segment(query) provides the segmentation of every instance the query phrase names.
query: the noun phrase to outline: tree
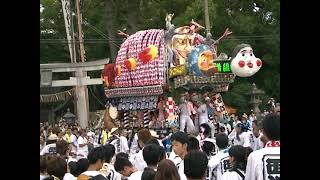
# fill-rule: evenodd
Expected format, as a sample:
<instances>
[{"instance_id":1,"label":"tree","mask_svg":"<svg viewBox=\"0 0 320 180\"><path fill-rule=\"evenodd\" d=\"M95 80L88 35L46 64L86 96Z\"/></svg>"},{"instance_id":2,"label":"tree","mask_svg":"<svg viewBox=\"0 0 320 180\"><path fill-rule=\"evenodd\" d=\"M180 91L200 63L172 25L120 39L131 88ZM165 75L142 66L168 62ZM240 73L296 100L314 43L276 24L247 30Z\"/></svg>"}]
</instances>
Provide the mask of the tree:
<instances>
[{"instance_id":1,"label":"tree","mask_svg":"<svg viewBox=\"0 0 320 180\"><path fill-rule=\"evenodd\" d=\"M228 26L233 33L229 38L222 40L218 46L218 53L224 52L230 56L236 44L247 43L253 47L255 55L263 60L263 65L261 70L252 77L248 78L236 78L234 83L230 84L229 91L223 94L225 103L243 111L247 111L251 108L248 102L250 97L245 95L246 92L254 81L259 89L265 90L266 97L272 97L279 101L280 95L280 40L279 36L280 32L280 11L279 0L216 0L209 1L210 29L212 35L216 40ZM128 34L132 34L140 30L156 28L161 29L165 29L165 20L166 13L174 13L173 23L177 26L187 25L193 19L205 27L204 8L203 0L87 0L82 2L81 9L83 18L86 22L83 26L85 48L87 61L110 57L113 62L116 57L117 52L122 42L122 38L116 35L117 30L121 30L126 29ZM40 2L44 9L40 14L40 39L41 37L40 55L41 63L58 62L70 62L69 54L67 44L62 39L66 39L66 35L60 1L42 0ZM97 89L93 89L96 95L100 93ZM199 33L205 37L205 30ZM43 40L45 39L58 39L60 40ZM74 0L70 1L74 4Z\"/></svg>"}]
</instances>

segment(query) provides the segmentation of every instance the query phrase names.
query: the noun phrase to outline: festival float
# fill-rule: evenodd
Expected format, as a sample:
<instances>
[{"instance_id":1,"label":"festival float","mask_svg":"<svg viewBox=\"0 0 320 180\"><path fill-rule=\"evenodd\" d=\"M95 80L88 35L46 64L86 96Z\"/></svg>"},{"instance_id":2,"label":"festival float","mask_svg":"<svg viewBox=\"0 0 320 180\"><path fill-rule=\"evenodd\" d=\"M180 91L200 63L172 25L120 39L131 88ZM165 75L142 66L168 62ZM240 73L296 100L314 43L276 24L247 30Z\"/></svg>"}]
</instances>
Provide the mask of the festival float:
<instances>
[{"instance_id":1,"label":"festival float","mask_svg":"<svg viewBox=\"0 0 320 180\"><path fill-rule=\"evenodd\" d=\"M175 102L180 99L173 99L173 92L178 90L181 92L196 92L200 90L209 92L214 101L218 101L221 97L219 93L228 91L229 84L233 82L236 76L243 77L248 77L253 75L262 67L262 61L254 56L252 48L247 44L239 44L234 50L230 59L225 53L217 54L217 45L220 40L230 35L232 32L227 28L221 37L217 40L210 38L205 38L196 32L204 28L200 25L192 20L188 26L176 27L170 22L174 14L168 14L166 18L166 29L152 29L139 31L131 35L120 32L119 35L125 35L125 39L120 48L114 63L106 64L101 76L105 84L105 93L107 100L104 122L106 127L110 129L115 126L129 129L142 127L149 128L149 124L153 118L150 114L155 115L160 124L158 128L174 128L179 126ZM216 112L226 112L223 104L221 105L222 100L216 103Z\"/></svg>"}]
</instances>

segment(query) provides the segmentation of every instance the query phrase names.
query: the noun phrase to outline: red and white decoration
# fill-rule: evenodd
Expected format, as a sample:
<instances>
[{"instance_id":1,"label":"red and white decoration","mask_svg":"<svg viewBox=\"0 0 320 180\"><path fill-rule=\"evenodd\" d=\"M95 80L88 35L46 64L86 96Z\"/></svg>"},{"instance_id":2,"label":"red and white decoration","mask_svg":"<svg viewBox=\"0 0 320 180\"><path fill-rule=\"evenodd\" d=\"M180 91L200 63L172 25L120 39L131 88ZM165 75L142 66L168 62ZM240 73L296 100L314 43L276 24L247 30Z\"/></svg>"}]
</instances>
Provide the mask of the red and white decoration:
<instances>
[{"instance_id":1,"label":"red and white decoration","mask_svg":"<svg viewBox=\"0 0 320 180\"><path fill-rule=\"evenodd\" d=\"M151 30L139 31L132 35L127 38L126 40L121 46L116 59L116 66L121 66L121 75L115 78L115 87L134 87L141 86L162 85L165 83L164 74L165 74L164 63L164 30L154 29L149 29ZM139 58L139 53L143 52L146 48L151 47L148 45L152 45L156 47L158 51L156 58L151 61L147 63L142 62ZM131 71L126 68L124 62L130 57L131 57L137 60L136 69Z\"/></svg>"},{"instance_id":2,"label":"red and white decoration","mask_svg":"<svg viewBox=\"0 0 320 180\"><path fill-rule=\"evenodd\" d=\"M176 106L174 101L172 97L168 97L166 102L166 106L167 120L174 120L176 117L175 111L177 107Z\"/></svg>"}]
</instances>

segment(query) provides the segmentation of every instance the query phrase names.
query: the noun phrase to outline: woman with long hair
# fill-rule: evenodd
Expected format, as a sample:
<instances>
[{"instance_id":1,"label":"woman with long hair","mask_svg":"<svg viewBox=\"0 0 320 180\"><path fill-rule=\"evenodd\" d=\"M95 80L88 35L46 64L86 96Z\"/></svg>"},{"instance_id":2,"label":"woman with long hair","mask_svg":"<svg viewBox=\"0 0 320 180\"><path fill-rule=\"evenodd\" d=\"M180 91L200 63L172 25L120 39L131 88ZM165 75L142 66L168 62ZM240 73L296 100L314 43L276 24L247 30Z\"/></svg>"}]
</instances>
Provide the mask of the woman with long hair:
<instances>
[{"instance_id":1,"label":"woman with long hair","mask_svg":"<svg viewBox=\"0 0 320 180\"><path fill-rule=\"evenodd\" d=\"M154 180L180 180L180 178L177 167L176 167L172 161L168 159L163 159L158 165L156 174Z\"/></svg>"}]
</instances>

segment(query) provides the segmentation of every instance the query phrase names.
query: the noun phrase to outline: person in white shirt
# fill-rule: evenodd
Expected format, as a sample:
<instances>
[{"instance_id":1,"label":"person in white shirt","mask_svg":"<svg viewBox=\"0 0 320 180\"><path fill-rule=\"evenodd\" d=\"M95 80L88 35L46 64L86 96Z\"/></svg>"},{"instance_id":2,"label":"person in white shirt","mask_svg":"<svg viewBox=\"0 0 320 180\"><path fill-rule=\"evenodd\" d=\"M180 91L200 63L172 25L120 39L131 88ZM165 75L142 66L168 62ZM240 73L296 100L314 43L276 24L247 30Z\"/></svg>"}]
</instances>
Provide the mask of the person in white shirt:
<instances>
[{"instance_id":1,"label":"person in white shirt","mask_svg":"<svg viewBox=\"0 0 320 180\"><path fill-rule=\"evenodd\" d=\"M204 153L200 151L194 150L192 150L185 155L184 160L184 173L188 180L193 180L195 179L204 180L206 174L208 162L207 155Z\"/></svg>"},{"instance_id":2,"label":"person in white shirt","mask_svg":"<svg viewBox=\"0 0 320 180\"><path fill-rule=\"evenodd\" d=\"M79 132L80 136L79 136L77 141L78 145L78 151L77 153L80 158L86 158L88 154L89 150L88 152L88 144L91 143L87 140L86 135L86 134L85 130L82 130L82 128Z\"/></svg>"},{"instance_id":3,"label":"person in white shirt","mask_svg":"<svg viewBox=\"0 0 320 180\"><path fill-rule=\"evenodd\" d=\"M99 176L99 178L107 180L107 178L99 171L102 167L104 163L105 155L105 151L103 147L98 147L93 149L92 149L88 155L87 160L88 158L89 163L89 167L88 167L87 171L86 171L82 173L78 176L78 179L80 179L86 176L89 177L95 177Z\"/></svg>"},{"instance_id":4,"label":"person in white shirt","mask_svg":"<svg viewBox=\"0 0 320 180\"><path fill-rule=\"evenodd\" d=\"M183 97L185 96L181 97L181 103L178 108L178 112L180 112L180 131L184 132L185 126L187 126L187 132L189 133L194 131L195 129L194 123L193 122L191 118L190 119L191 113L194 113L195 115L195 111L190 103L192 102L187 101L185 97Z\"/></svg>"},{"instance_id":5,"label":"person in white shirt","mask_svg":"<svg viewBox=\"0 0 320 180\"><path fill-rule=\"evenodd\" d=\"M145 143L152 139L152 137L150 131L147 129L140 129L138 133L138 146L142 149L139 152L131 156L130 157L129 159L130 161L136 169L137 168L139 171L143 171L146 166L147 168L147 165L143 158L143 149L145 145Z\"/></svg>"},{"instance_id":6,"label":"person in white shirt","mask_svg":"<svg viewBox=\"0 0 320 180\"><path fill-rule=\"evenodd\" d=\"M133 166L131 162L126 158L122 157L118 157L120 158L117 158L114 164L114 166L115 170L124 176L127 177L128 180L140 180L142 175L143 171L138 170L137 168Z\"/></svg>"},{"instance_id":7,"label":"person in white shirt","mask_svg":"<svg viewBox=\"0 0 320 180\"><path fill-rule=\"evenodd\" d=\"M115 147L111 144L106 144L108 145L101 146L103 147L105 151L104 156L105 154L105 163L103 165L102 169L100 171L102 174L108 178L108 180L121 180L121 174L115 171L113 164L111 164L111 161L115 154Z\"/></svg>"},{"instance_id":8,"label":"person in white shirt","mask_svg":"<svg viewBox=\"0 0 320 180\"><path fill-rule=\"evenodd\" d=\"M222 176L223 173L230 169L229 156L228 149L229 143L228 136L224 133L219 133L216 137L216 143L219 149L218 153L214 156L210 157L208 164L208 179L211 180L209 179L221 180Z\"/></svg>"},{"instance_id":9,"label":"person in white shirt","mask_svg":"<svg viewBox=\"0 0 320 180\"><path fill-rule=\"evenodd\" d=\"M247 163L245 178L247 180L260 180L269 179L269 177L276 179L280 179L280 115L272 113L265 116L262 122L262 131L264 135L267 140L267 142L264 148L254 151L249 155Z\"/></svg>"},{"instance_id":10,"label":"person in white shirt","mask_svg":"<svg viewBox=\"0 0 320 180\"><path fill-rule=\"evenodd\" d=\"M222 125L225 129L224 133L225 132L228 136L231 132L232 130L230 123L229 125L230 119L230 118L226 116L224 116L220 124L221 127Z\"/></svg>"},{"instance_id":11,"label":"person in white shirt","mask_svg":"<svg viewBox=\"0 0 320 180\"><path fill-rule=\"evenodd\" d=\"M204 123L208 123L208 112L207 105L203 103L204 104L202 104L198 107L196 111L197 111L198 116L199 120L199 125L203 124Z\"/></svg>"},{"instance_id":12,"label":"person in white shirt","mask_svg":"<svg viewBox=\"0 0 320 180\"><path fill-rule=\"evenodd\" d=\"M199 136L198 134L197 139L199 140L199 144L201 148L202 146L204 141L208 141L213 143L215 147L214 148L214 153L217 153L217 151L215 143L215 138L213 137L214 138L209 138L211 134L211 130L212 130L208 124L204 123L200 125Z\"/></svg>"},{"instance_id":13,"label":"person in white shirt","mask_svg":"<svg viewBox=\"0 0 320 180\"><path fill-rule=\"evenodd\" d=\"M250 133L248 132L246 132L246 128L243 123L238 123L235 128L229 135L229 138L232 142L233 140L233 145L241 145L245 147L249 147L251 146L249 136L250 138Z\"/></svg>"},{"instance_id":14,"label":"person in white shirt","mask_svg":"<svg viewBox=\"0 0 320 180\"><path fill-rule=\"evenodd\" d=\"M138 145L138 136L136 132L133 136L132 138L131 136L129 143L128 142L130 149L129 155L130 154L132 155L137 153L140 149Z\"/></svg>"},{"instance_id":15,"label":"person in white shirt","mask_svg":"<svg viewBox=\"0 0 320 180\"><path fill-rule=\"evenodd\" d=\"M183 160L181 161L176 164L176 166L178 169L178 170L180 177L181 180L187 180L187 178L184 172L184 158L187 153L188 141L188 135L185 133L180 131L175 133L171 136L171 138L173 151Z\"/></svg>"},{"instance_id":16,"label":"person in white shirt","mask_svg":"<svg viewBox=\"0 0 320 180\"><path fill-rule=\"evenodd\" d=\"M48 144L47 145L43 147L40 153L40 155L52 154L56 154L56 143L58 139L58 137L54 135L52 135L48 137L48 142L47 140Z\"/></svg>"},{"instance_id":17,"label":"person in white shirt","mask_svg":"<svg viewBox=\"0 0 320 180\"><path fill-rule=\"evenodd\" d=\"M63 180L75 180L78 178L75 176L78 176L77 172L78 170L77 171L78 166L78 162L76 161L69 161L68 163L68 167L67 172L64 177Z\"/></svg>"},{"instance_id":18,"label":"person in white shirt","mask_svg":"<svg viewBox=\"0 0 320 180\"><path fill-rule=\"evenodd\" d=\"M72 130L72 134L70 135L72 150L71 148L71 152L76 153L77 153L78 147L77 138L76 133L77 135L77 128L73 128Z\"/></svg>"},{"instance_id":19,"label":"person in white shirt","mask_svg":"<svg viewBox=\"0 0 320 180\"><path fill-rule=\"evenodd\" d=\"M263 135L263 134L259 132L259 130L257 126L257 120L254 120L252 124L252 128L253 128L252 132L250 132L250 141L251 147L253 151L260 149L264 147L264 143L262 142L261 138Z\"/></svg>"},{"instance_id":20,"label":"person in white shirt","mask_svg":"<svg viewBox=\"0 0 320 180\"><path fill-rule=\"evenodd\" d=\"M116 154L120 152L123 152L128 153L129 151L128 141L127 141L126 137L122 136L121 133L120 133L118 128L112 128L110 134L111 132L111 136L112 135L108 141L110 144L114 145Z\"/></svg>"},{"instance_id":21,"label":"person in white shirt","mask_svg":"<svg viewBox=\"0 0 320 180\"><path fill-rule=\"evenodd\" d=\"M176 165L182 161L182 159L176 154L174 154L176 153L172 150L170 154L168 159L170 160Z\"/></svg>"},{"instance_id":22,"label":"person in white shirt","mask_svg":"<svg viewBox=\"0 0 320 180\"><path fill-rule=\"evenodd\" d=\"M222 176L222 180L244 180L246 167L246 162L247 164L246 157L246 152L245 147L244 147L240 145L235 145L230 148L228 152L229 152L231 169L225 172Z\"/></svg>"},{"instance_id":23,"label":"person in white shirt","mask_svg":"<svg viewBox=\"0 0 320 180\"><path fill-rule=\"evenodd\" d=\"M87 137L89 142L88 149L89 151L94 148L95 138L95 133L93 132L88 128L87 133Z\"/></svg>"}]
</instances>

